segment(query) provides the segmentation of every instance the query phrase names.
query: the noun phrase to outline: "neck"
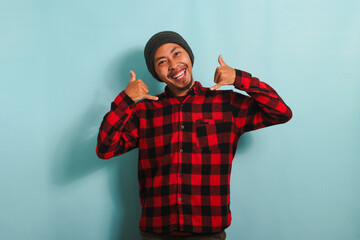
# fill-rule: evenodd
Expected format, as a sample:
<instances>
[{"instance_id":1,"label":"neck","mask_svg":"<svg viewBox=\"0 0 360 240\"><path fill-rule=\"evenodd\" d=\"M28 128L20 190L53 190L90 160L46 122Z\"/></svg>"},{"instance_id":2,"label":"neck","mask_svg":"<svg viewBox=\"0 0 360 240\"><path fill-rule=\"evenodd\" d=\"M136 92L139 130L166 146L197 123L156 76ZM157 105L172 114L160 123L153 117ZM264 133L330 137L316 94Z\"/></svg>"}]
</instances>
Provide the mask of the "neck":
<instances>
[{"instance_id":1,"label":"neck","mask_svg":"<svg viewBox=\"0 0 360 240\"><path fill-rule=\"evenodd\" d=\"M194 85L195 83L195 81L193 81L187 86L183 88L185 89L173 88L173 87L168 85L168 87L170 91L172 94L173 95L177 97L185 96Z\"/></svg>"}]
</instances>

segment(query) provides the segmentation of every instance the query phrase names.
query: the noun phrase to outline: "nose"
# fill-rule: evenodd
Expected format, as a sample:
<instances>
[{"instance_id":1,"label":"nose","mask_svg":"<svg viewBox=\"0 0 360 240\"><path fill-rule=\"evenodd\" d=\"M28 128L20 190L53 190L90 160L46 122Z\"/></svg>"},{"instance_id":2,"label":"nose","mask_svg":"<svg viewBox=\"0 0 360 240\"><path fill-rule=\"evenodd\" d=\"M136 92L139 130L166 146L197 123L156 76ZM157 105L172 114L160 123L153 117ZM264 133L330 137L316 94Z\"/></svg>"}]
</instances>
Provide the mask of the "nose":
<instances>
[{"instance_id":1,"label":"nose","mask_svg":"<svg viewBox=\"0 0 360 240\"><path fill-rule=\"evenodd\" d=\"M174 60L169 59L168 61L169 63L169 69L172 70L176 68L176 64Z\"/></svg>"}]
</instances>

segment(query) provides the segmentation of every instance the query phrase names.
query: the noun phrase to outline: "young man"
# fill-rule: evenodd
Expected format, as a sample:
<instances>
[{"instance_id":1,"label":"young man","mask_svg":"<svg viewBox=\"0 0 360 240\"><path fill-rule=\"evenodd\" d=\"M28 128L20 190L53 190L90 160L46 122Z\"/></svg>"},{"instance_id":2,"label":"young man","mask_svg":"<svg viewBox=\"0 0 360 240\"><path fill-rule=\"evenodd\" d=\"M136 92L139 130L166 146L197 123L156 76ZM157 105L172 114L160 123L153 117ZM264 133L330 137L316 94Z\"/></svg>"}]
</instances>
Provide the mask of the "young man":
<instances>
[{"instance_id":1,"label":"young man","mask_svg":"<svg viewBox=\"0 0 360 240\"><path fill-rule=\"evenodd\" d=\"M287 122L292 116L291 110L271 87L246 72L232 68L225 63L220 55L218 60L220 65L216 70L214 79L215 85L209 89L194 81L192 74L194 57L190 47L180 35L174 32L166 31L155 34L146 45L144 53L148 69L154 78L166 83L165 91L155 96L148 95L149 89L143 81L137 78L133 71L127 88L119 94L111 105L111 109L105 116L100 128L96 150L99 157L106 159L122 154L134 148L139 147L138 176L142 213L140 223L140 228L143 239L171 239L183 234L185 239L226 239L224 229L231 224L230 199L230 177L232 162L240 136L246 132L273 125ZM215 90L224 85L232 85L236 88L247 92L249 97L231 90Z\"/></svg>"}]
</instances>

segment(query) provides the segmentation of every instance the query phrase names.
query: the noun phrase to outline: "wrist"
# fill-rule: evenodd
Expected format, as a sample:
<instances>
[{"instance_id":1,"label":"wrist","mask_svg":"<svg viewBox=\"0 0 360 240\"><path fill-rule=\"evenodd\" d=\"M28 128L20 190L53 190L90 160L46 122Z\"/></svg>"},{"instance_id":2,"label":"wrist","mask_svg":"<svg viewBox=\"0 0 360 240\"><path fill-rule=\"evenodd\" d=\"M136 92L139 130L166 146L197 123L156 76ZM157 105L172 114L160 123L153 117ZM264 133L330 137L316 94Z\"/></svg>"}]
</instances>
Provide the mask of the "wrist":
<instances>
[{"instance_id":1,"label":"wrist","mask_svg":"<svg viewBox=\"0 0 360 240\"><path fill-rule=\"evenodd\" d=\"M124 92L128 98L129 98L134 102L136 102L138 100L131 94L132 93L127 90L129 89L125 89Z\"/></svg>"}]
</instances>

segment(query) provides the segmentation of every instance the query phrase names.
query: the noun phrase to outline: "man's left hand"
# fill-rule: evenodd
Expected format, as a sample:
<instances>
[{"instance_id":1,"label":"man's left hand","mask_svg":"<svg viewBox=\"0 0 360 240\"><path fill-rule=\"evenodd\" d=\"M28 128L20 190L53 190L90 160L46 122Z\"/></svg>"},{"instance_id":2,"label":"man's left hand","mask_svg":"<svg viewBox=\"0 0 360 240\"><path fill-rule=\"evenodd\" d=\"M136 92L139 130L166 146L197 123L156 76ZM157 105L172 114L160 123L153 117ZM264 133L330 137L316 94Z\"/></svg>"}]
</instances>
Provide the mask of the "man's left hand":
<instances>
[{"instance_id":1,"label":"man's left hand","mask_svg":"<svg viewBox=\"0 0 360 240\"><path fill-rule=\"evenodd\" d=\"M214 80L214 82L217 84L209 89L211 90L215 90L224 85L233 85L235 81L236 73L235 69L232 68L225 63L222 58L222 55L220 55L218 59L220 66L216 68Z\"/></svg>"}]
</instances>

